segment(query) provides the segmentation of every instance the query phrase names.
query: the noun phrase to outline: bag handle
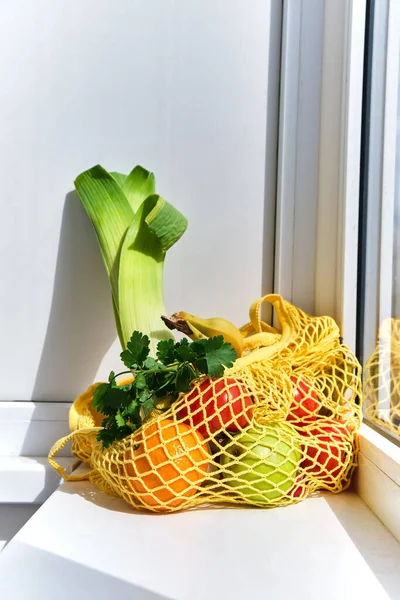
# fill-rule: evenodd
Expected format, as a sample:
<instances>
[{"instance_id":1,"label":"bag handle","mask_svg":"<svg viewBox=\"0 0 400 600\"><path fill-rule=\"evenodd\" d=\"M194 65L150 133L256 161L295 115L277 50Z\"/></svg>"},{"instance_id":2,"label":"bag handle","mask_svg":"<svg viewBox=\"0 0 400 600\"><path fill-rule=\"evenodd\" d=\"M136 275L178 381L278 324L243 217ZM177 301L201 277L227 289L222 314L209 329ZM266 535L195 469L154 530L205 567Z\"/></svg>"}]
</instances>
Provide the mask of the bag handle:
<instances>
[{"instance_id":1,"label":"bag handle","mask_svg":"<svg viewBox=\"0 0 400 600\"><path fill-rule=\"evenodd\" d=\"M265 347L253 351L248 354L237 359L233 367L226 372L227 374L235 372L252 363L265 360L276 354L286 348L292 340L294 335L294 326L292 318L287 308L287 304L279 294L269 294L259 299L252 304L250 308L250 318L252 326L257 333L253 335L257 337L257 342ZM282 327L282 331L279 339L271 345L271 333L277 334L272 327L270 332L264 331L264 327L260 316L261 306L266 301L271 303L276 311L277 315Z\"/></svg>"},{"instance_id":2,"label":"bag handle","mask_svg":"<svg viewBox=\"0 0 400 600\"><path fill-rule=\"evenodd\" d=\"M62 449L64 448L66 444L76 436L92 434L96 433L102 429L101 427L91 427L87 428L83 428L75 431L55 442L50 451L48 457L48 461L58 474L62 478L67 481L79 481L88 480L95 471L92 468L92 470L80 475L68 475L63 467L54 460L55 455Z\"/></svg>"}]
</instances>

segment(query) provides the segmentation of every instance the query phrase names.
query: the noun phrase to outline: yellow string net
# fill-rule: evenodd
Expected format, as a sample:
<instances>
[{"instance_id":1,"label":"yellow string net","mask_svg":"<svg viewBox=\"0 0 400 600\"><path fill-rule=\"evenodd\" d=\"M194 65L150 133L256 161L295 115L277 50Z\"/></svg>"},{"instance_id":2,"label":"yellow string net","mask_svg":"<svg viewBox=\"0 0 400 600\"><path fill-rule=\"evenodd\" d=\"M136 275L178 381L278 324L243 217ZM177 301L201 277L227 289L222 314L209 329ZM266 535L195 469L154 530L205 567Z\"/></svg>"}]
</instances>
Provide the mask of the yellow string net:
<instances>
[{"instance_id":1,"label":"yellow string net","mask_svg":"<svg viewBox=\"0 0 400 600\"><path fill-rule=\"evenodd\" d=\"M243 356L219 379L203 378L164 411L153 411L138 431L104 449L96 439L102 417L91 408L94 384L72 404L70 416L71 434L54 445L49 456L50 462L61 476L69 480L88 478L103 491L123 498L136 508L158 512L179 510L202 504L219 503L236 503L265 507L292 504L320 488L339 492L349 485L358 450L358 432L361 420L361 390L360 365L350 350L341 343L339 328L331 317L311 317L276 295L269 295L254 303L250 310L250 322L241 329L244 345ZM83 475L68 476L54 460L54 456L71 438L75 454L90 465L92 471ZM261 321L260 312L263 301L272 302L281 326L281 332Z\"/></svg>"},{"instance_id":2,"label":"yellow string net","mask_svg":"<svg viewBox=\"0 0 400 600\"><path fill-rule=\"evenodd\" d=\"M364 408L366 417L373 423L383 428L397 437L400 433L400 318L391 318L383 321L380 328L378 340L375 350L366 362L364 373L364 393L365 401Z\"/></svg>"}]
</instances>

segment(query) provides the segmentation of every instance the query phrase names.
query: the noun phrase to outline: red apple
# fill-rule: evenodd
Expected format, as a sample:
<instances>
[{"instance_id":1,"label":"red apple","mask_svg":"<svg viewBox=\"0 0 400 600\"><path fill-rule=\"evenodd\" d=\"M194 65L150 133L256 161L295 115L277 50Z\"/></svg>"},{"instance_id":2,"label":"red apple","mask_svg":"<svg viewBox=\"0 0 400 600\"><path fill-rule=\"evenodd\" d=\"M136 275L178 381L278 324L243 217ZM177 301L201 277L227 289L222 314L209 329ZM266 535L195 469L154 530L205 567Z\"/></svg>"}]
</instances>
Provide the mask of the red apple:
<instances>
[{"instance_id":1,"label":"red apple","mask_svg":"<svg viewBox=\"0 0 400 600\"><path fill-rule=\"evenodd\" d=\"M294 399L290 406L289 412L287 417L287 421L298 422L308 422L316 420L320 403L316 391L312 387L311 383L304 378L302 378L292 375L291 379L294 389Z\"/></svg>"},{"instance_id":2,"label":"red apple","mask_svg":"<svg viewBox=\"0 0 400 600\"><path fill-rule=\"evenodd\" d=\"M343 468L352 439L352 435L351 428L343 421L331 418L332 419L320 419L318 423L314 426L301 430L301 434L310 440L305 439L304 448L306 457L300 465L305 473L310 474L324 482L335 483Z\"/></svg>"},{"instance_id":3,"label":"red apple","mask_svg":"<svg viewBox=\"0 0 400 600\"><path fill-rule=\"evenodd\" d=\"M243 385L232 379L217 379L207 378L200 385L196 385L186 398L184 403L178 412L177 417L187 424L195 428L206 438L211 434L225 430L235 433L246 427L250 424L253 404L253 400L249 392Z\"/></svg>"},{"instance_id":4,"label":"red apple","mask_svg":"<svg viewBox=\"0 0 400 600\"><path fill-rule=\"evenodd\" d=\"M306 490L306 486L304 484L305 475L304 474L300 474L296 479L296 480L291 490L286 494L290 497L294 498L298 498L303 496Z\"/></svg>"}]
</instances>

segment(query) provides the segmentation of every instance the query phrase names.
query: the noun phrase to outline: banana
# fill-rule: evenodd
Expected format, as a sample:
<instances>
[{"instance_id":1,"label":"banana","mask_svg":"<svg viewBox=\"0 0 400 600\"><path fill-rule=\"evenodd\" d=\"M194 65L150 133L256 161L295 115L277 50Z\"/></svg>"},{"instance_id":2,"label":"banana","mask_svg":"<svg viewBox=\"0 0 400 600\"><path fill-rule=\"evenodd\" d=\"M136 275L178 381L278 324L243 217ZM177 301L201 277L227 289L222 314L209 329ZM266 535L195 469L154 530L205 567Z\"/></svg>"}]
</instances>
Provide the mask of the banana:
<instances>
[{"instance_id":1,"label":"banana","mask_svg":"<svg viewBox=\"0 0 400 600\"><path fill-rule=\"evenodd\" d=\"M281 338L281 334L271 326L260 320L257 330L252 322L250 322L241 327L240 330L243 340L243 352L246 354L261 347L267 347L277 342Z\"/></svg>"},{"instance_id":2,"label":"banana","mask_svg":"<svg viewBox=\"0 0 400 600\"><path fill-rule=\"evenodd\" d=\"M240 330L231 322L223 318L218 317L205 319L183 312L179 312L174 314L169 318L161 317L165 324L171 329L175 329L182 332L193 340L202 339L222 335L225 341L231 343L236 352L238 357L242 356L243 350L243 339Z\"/></svg>"},{"instance_id":3,"label":"banana","mask_svg":"<svg viewBox=\"0 0 400 600\"><path fill-rule=\"evenodd\" d=\"M267 347L272 345L278 342L281 338L281 333L264 332L259 333L255 333L243 339L243 351L246 353L258 349L262 347Z\"/></svg>"}]
</instances>

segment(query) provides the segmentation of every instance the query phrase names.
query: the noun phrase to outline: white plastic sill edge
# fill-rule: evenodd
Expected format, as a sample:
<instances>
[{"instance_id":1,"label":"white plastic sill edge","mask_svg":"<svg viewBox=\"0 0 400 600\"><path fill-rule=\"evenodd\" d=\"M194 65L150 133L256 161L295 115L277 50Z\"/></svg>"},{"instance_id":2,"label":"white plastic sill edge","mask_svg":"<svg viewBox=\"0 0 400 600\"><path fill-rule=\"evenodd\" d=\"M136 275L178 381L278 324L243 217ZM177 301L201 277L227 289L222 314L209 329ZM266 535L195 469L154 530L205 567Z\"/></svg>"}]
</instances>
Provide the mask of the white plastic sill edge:
<instances>
[{"instance_id":1,"label":"white plastic sill edge","mask_svg":"<svg viewBox=\"0 0 400 600\"><path fill-rule=\"evenodd\" d=\"M55 441L69 433L68 418L70 403L34 402L17 402L0 402L0 456L36 456L40 457L47 456L49 450ZM71 456L71 449L69 445L60 452L59 456Z\"/></svg>"},{"instance_id":2,"label":"white plastic sill edge","mask_svg":"<svg viewBox=\"0 0 400 600\"><path fill-rule=\"evenodd\" d=\"M4 456L0 458L0 504L43 504L58 487L61 481L60 478L48 462L47 457L40 457ZM58 459L59 464L68 472L72 472L79 462L75 457L64 457Z\"/></svg>"},{"instance_id":3,"label":"white plastic sill edge","mask_svg":"<svg viewBox=\"0 0 400 600\"><path fill-rule=\"evenodd\" d=\"M377 432L363 423L360 432L360 449L359 466L356 472L354 483L354 489L362 499L383 523L396 539L400 541L400 514L398 508L400 504L400 448Z\"/></svg>"},{"instance_id":4,"label":"white plastic sill edge","mask_svg":"<svg viewBox=\"0 0 400 600\"><path fill-rule=\"evenodd\" d=\"M400 447L370 427L365 423L363 423L360 432L360 452L373 463L400 487Z\"/></svg>"},{"instance_id":5,"label":"white plastic sill edge","mask_svg":"<svg viewBox=\"0 0 400 600\"><path fill-rule=\"evenodd\" d=\"M56 490L60 482L60 478L48 463L47 459L48 451L56 440L68 434L68 414L71 403L31 402L0 402L0 504L41 504ZM71 448L69 443L59 454L58 458L61 465L68 471L72 471L78 462L76 458L71 456Z\"/></svg>"}]
</instances>

